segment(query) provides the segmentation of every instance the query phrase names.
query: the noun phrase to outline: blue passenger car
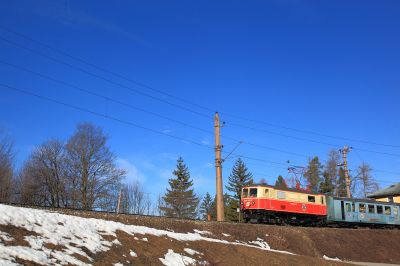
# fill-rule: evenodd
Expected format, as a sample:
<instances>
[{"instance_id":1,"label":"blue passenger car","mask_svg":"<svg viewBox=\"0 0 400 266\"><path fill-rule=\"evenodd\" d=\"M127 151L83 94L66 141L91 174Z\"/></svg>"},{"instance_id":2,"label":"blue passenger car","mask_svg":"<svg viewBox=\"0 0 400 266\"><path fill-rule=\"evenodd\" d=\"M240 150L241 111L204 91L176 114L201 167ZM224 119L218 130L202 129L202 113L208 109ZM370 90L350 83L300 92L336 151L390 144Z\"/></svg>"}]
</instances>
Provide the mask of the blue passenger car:
<instances>
[{"instance_id":1,"label":"blue passenger car","mask_svg":"<svg viewBox=\"0 0 400 266\"><path fill-rule=\"evenodd\" d=\"M336 223L352 225L358 224L361 225L367 225L374 224L383 226L386 225L391 226L395 225L400 226L400 204L376 201L365 199L355 199L343 198L327 196L327 205L328 211L327 222L329 224L338 224Z\"/></svg>"}]
</instances>

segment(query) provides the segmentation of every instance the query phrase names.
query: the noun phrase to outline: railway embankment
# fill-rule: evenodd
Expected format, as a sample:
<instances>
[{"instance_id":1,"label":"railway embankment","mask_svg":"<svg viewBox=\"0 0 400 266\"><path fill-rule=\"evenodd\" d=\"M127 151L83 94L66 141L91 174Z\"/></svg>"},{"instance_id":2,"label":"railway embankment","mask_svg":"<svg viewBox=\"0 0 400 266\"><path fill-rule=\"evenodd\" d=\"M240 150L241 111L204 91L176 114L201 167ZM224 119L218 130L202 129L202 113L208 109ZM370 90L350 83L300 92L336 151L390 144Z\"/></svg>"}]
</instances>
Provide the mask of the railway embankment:
<instances>
[{"instance_id":1,"label":"railway embankment","mask_svg":"<svg viewBox=\"0 0 400 266\"><path fill-rule=\"evenodd\" d=\"M0 264L3 262L26 265L43 265L67 263L73 265L111 265L120 263L116 265L236 265L342 265L349 261L400 264L400 230L320 228L223 223L174 219L169 218L66 210L46 210L0 205Z\"/></svg>"}]
</instances>

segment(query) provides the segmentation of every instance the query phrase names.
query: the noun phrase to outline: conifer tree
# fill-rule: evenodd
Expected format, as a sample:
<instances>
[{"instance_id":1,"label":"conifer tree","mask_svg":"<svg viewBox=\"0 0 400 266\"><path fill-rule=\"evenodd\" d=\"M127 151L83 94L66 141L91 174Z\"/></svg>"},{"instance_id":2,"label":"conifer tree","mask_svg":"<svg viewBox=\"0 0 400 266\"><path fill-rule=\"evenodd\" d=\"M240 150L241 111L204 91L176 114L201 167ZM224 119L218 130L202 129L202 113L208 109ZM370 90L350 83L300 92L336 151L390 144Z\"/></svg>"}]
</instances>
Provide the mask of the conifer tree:
<instances>
[{"instance_id":1,"label":"conifer tree","mask_svg":"<svg viewBox=\"0 0 400 266\"><path fill-rule=\"evenodd\" d=\"M321 181L321 172L322 166L317 156L313 157L309 162L308 168L304 175L306 179L307 183L307 189L308 189L313 192L318 192L319 190L319 185Z\"/></svg>"},{"instance_id":2,"label":"conifer tree","mask_svg":"<svg viewBox=\"0 0 400 266\"><path fill-rule=\"evenodd\" d=\"M319 188L319 192L325 194L332 195L334 191L334 186L331 178L328 172L326 171L324 171L323 174L323 180L320 184Z\"/></svg>"},{"instance_id":3,"label":"conifer tree","mask_svg":"<svg viewBox=\"0 0 400 266\"><path fill-rule=\"evenodd\" d=\"M284 179L281 175L279 175L275 183L275 187L278 188L283 189L287 189L288 187L285 180Z\"/></svg>"},{"instance_id":4,"label":"conifer tree","mask_svg":"<svg viewBox=\"0 0 400 266\"><path fill-rule=\"evenodd\" d=\"M173 171L174 178L169 179L169 184L170 188L167 188L167 191L163 198L165 202L165 206L160 207L161 211L165 212L165 215L171 217L184 218L188 218L192 219L196 218L197 214L197 208L199 203L199 199L195 194L193 188L193 182L190 178L190 173L181 156L177 161L176 170Z\"/></svg>"},{"instance_id":5,"label":"conifer tree","mask_svg":"<svg viewBox=\"0 0 400 266\"><path fill-rule=\"evenodd\" d=\"M208 216L208 214L212 215L213 200L211 197L211 196L207 191L206 195L203 200L200 207L200 214L201 214L203 219L206 220L207 220Z\"/></svg>"},{"instance_id":6,"label":"conifer tree","mask_svg":"<svg viewBox=\"0 0 400 266\"><path fill-rule=\"evenodd\" d=\"M224 197L224 209L225 221L232 222L238 222L240 213L237 212L237 208L241 207L240 206L237 200L228 194L226 192L223 197ZM216 197L214 197L214 199L211 205L211 213L212 220L216 220Z\"/></svg>"},{"instance_id":7,"label":"conifer tree","mask_svg":"<svg viewBox=\"0 0 400 266\"><path fill-rule=\"evenodd\" d=\"M235 164L229 177L228 185L226 186L227 190L233 192L233 198L237 200L239 204L239 202L241 197L241 191L242 187L250 185L254 183L252 174L248 169L243 161L242 161L240 157L235 163Z\"/></svg>"}]
</instances>

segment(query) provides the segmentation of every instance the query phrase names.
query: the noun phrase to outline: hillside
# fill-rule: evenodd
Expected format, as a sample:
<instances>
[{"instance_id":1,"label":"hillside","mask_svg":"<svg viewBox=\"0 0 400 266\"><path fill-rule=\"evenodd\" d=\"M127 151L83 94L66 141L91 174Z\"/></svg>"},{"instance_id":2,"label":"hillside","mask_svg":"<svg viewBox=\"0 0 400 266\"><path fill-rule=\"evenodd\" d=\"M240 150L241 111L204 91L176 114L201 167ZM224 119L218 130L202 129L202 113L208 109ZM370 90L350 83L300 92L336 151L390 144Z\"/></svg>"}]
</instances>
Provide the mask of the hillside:
<instances>
[{"instance_id":1,"label":"hillside","mask_svg":"<svg viewBox=\"0 0 400 266\"><path fill-rule=\"evenodd\" d=\"M344 261L360 261L394 263L400 263L400 230L361 230L321 228L302 228L192 221L155 217L149 217L63 210L53 211L0 205L0 265L89 265L218 265L344 265ZM337 258L343 261L334 261L329 258Z\"/></svg>"}]
</instances>

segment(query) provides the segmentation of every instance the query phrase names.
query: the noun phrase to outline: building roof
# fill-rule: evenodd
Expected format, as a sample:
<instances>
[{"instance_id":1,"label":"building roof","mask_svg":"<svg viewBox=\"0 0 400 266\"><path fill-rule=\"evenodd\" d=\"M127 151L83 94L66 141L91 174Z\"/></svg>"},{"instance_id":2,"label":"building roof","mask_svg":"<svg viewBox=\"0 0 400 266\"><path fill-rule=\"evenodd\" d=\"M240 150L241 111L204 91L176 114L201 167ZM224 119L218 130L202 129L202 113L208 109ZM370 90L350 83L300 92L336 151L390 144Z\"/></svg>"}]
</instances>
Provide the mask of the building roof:
<instances>
[{"instance_id":1,"label":"building roof","mask_svg":"<svg viewBox=\"0 0 400 266\"><path fill-rule=\"evenodd\" d=\"M380 198L392 196L400 196L400 183L396 183L386 188L375 192L366 196L369 198Z\"/></svg>"}]
</instances>

